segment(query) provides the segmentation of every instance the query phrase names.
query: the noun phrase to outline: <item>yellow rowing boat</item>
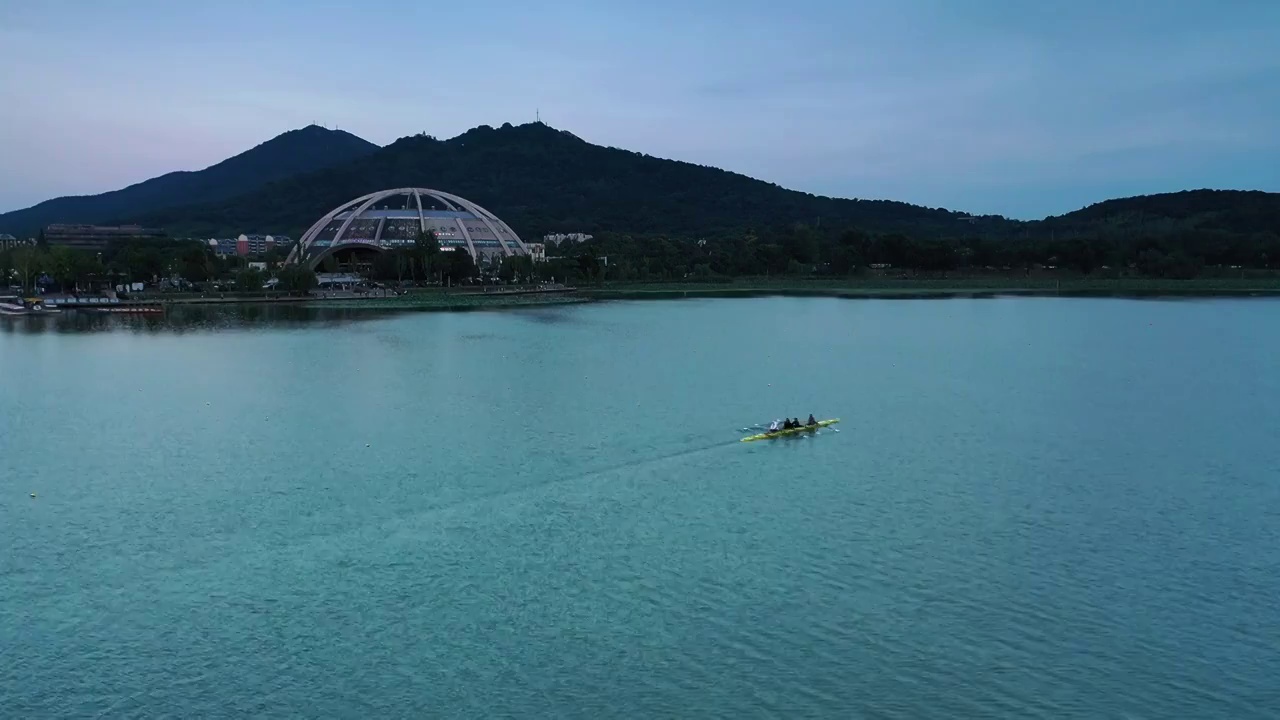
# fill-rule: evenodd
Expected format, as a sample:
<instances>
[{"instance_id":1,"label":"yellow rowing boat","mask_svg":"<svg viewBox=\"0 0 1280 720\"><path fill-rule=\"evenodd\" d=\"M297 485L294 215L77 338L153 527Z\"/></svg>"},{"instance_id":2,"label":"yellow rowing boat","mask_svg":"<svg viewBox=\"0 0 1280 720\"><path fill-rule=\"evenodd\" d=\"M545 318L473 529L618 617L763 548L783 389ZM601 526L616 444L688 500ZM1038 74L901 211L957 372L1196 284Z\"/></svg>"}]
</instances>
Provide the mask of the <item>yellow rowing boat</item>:
<instances>
[{"instance_id":1,"label":"yellow rowing boat","mask_svg":"<svg viewBox=\"0 0 1280 720\"><path fill-rule=\"evenodd\" d=\"M762 433L741 438L741 442L749 442L780 437L814 431L838 423L839 418L819 421L816 425L807 425L801 427Z\"/></svg>"}]
</instances>

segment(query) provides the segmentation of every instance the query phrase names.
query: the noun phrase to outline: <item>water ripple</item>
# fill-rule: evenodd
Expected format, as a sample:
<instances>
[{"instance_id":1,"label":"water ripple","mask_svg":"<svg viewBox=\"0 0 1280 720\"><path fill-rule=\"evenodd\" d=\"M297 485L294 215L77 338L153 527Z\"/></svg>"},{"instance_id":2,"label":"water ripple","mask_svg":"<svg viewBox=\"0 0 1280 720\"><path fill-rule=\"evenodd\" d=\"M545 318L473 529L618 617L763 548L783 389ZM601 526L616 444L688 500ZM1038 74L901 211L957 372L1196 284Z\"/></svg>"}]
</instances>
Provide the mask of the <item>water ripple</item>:
<instances>
[{"instance_id":1,"label":"water ripple","mask_svg":"<svg viewBox=\"0 0 1280 720\"><path fill-rule=\"evenodd\" d=\"M826 717L1265 718L1280 707L1280 616L1272 609L1280 588L1278 391L1269 369L1280 344L1255 330L1271 318L1246 304L1205 314L1197 306L991 301L981 305L742 300L742 304L626 305L573 308L572 319L491 314L383 318L370 323L252 332L0 335L0 359L10 377L0 460L0 717ZM734 428L788 405L838 408L845 431L802 442L739 445ZM1196 323L1209 323L1236 344L1191 343ZM760 329L792 353L760 352ZM67 412L65 397L112 414ZM255 372L209 358L255 358Z\"/></svg>"}]
</instances>

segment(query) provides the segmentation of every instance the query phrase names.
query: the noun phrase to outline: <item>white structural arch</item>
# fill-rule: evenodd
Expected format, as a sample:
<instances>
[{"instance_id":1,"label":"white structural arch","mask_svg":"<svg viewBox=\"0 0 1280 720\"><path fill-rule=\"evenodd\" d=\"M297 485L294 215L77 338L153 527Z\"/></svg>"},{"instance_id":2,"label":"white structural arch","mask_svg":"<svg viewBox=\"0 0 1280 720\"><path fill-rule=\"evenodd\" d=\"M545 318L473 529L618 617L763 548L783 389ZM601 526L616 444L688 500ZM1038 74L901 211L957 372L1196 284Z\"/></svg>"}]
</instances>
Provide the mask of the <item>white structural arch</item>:
<instances>
[{"instance_id":1,"label":"white structural arch","mask_svg":"<svg viewBox=\"0 0 1280 720\"><path fill-rule=\"evenodd\" d=\"M412 228L413 238L420 232L434 232L443 250L465 250L478 262L483 259L529 254L529 248L508 225L488 210L459 196L433 189L409 187L384 190L356 198L335 208L315 222L301 237L290 251L285 263L305 263L313 269L326 257L341 249L363 248L381 251L413 243L406 230ZM405 208L379 208L398 196L406 196Z\"/></svg>"}]
</instances>

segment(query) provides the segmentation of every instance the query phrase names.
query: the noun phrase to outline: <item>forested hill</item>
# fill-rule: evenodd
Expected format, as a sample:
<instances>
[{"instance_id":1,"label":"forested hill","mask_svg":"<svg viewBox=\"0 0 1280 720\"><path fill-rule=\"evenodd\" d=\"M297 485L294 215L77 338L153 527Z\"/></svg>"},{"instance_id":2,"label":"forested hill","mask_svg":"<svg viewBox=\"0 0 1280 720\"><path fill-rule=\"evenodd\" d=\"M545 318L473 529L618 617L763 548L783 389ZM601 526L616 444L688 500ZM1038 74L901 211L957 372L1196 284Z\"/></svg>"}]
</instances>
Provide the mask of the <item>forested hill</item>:
<instances>
[{"instance_id":1,"label":"forested hill","mask_svg":"<svg viewBox=\"0 0 1280 720\"><path fill-rule=\"evenodd\" d=\"M33 236L43 227L52 223L100 223L123 217L136 216L167 208L219 201L254 190L274 181L353 160L379 150L378 146L344 131L327 129L314 125L284 133L240 154L202 170L173 172L118 190L96 195L62 197L43 202L26 209L0 214L0 230L20 236Z\"/></svg>"},{"instance_id":2,"label":"forested hill","mask_svg":"<svg viewBox=\"0 0 1280 720\"><path fill-rule=\"evenodd\" d=\"M1144 235L1156 237L1193 231L1247 235L1257 233L1280 232L1280 193L1202 189L1154 195L1107 200L1067 214L1045 219L1042 229L1062 233Z\"/></svg>"},{"instance_id":3,"label":"forested hill","mask_svg":"<svg viewBox=\"0 0 1280 720\"><path fill-rule=\"evenodd\" d=\"M519 126L479 127L447 140L413 135L382 149L344 133L312 127L289 133L199 173L174 173L116 192L90 198L63 198L0 218L0 231L26 234L49 222L131 222L162 227L177 237L230 236L245 232L299 235L316 219L343 202L379 189L408 186L430 187L458 194L493 210L526 239L552 232L585 232L639 255L708 239L707 253L753 237L761 248L792 248L760 255L786 268L787 257L799 264L883 263L944 268L956 263L1002 266L1033 262L1079 267L1145 265L1183 275L1202 265L1272 266L1280 262L1280 193L1199 190L1105 201L1064 215L1030 223L923 207L895 201L838 199L799 192L723 170L593 144L539 122ZM9 221L22 213L31 213L23 224ZM661 236L672 243L652 243Z\"/></svg>"},{"instance_id":4,"label":"forested hill","mask_svg":"<svg viewBox=\"0 0 1280 720\"><path fill-rule=\"evenodd\" d=\"M496 213L525 236L536 237L546 232L614 232L691 238L726 236L751 228L761 230L804 224L932 236L1013 231L1018 224L995 216L967 220L967 214L891 201L838 199L799 192L723 170L592 144L538 122L519 126L479 127L446 141L420 135L403 139L373 154L339 166L283 180L226 202L119 218L168 228L172 233L209 236L250 231L298 234L325 212L343 202L378 189L407 186L430 187L461 195Z\"/></svg>"}]
</instances>

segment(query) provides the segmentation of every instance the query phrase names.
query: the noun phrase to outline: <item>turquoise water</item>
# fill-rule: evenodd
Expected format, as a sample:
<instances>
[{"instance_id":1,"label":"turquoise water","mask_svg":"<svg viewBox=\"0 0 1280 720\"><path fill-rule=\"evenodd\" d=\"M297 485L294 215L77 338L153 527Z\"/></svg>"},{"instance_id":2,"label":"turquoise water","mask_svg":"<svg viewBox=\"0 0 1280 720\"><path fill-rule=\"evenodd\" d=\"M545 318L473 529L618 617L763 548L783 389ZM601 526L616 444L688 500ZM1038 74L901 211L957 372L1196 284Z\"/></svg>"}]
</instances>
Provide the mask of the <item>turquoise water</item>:
<instances>
[{"instance_id":1,"label":"turquoise water","mask_svg":"<svg viewBox=\"0 0 1280 720\"><path fill-rule=\"evenodd\" d=\"M1274 718L1280 706L1280 302L1265 300L1152 301L1029 299L893 301L777 298L604 304L505 312L307 316L299 311L178 315L167 324L141 318L0 320L0 717L929 717ZM816 438L739 444L746 424L811 413L843 421Z\"/></svg>"}]
</instances>

